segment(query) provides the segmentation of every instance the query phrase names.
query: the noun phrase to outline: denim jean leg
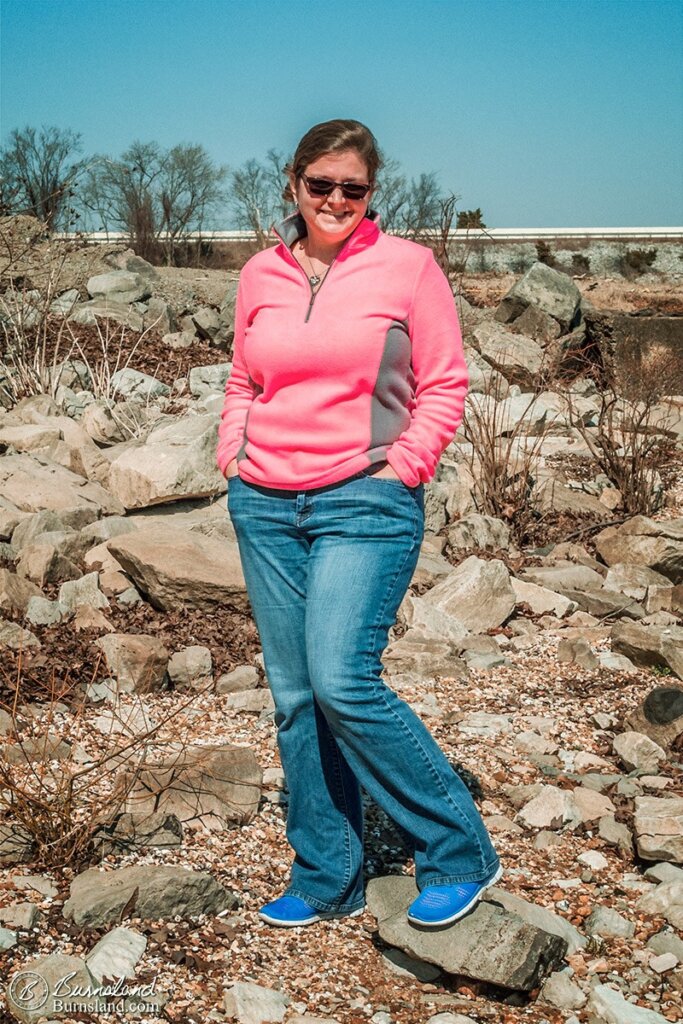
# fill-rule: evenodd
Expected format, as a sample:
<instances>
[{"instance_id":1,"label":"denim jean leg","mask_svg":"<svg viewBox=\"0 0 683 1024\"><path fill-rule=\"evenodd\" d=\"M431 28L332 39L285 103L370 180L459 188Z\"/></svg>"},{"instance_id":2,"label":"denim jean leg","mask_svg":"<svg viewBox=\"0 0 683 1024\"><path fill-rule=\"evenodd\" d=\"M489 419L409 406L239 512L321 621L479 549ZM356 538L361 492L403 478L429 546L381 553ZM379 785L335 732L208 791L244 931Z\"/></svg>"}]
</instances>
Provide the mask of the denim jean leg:
<instances>
[{"instance_id":1,"label":"denim jean leg","mask_svg":"<svg viewBox=\"0 0 683 1024\"><path fill-rule=\"evenodd\" d=\"M299 896L322 911L351 911L363 906L363 811L359 785L314 698L308 673L305 645L305 614L310 543L295 522L294 500L266 495L240 480L229 484L229 511L238 542L248 594L261 641L267 677L274 698L278 745L289 791L287 818L287 839L295 854L287 893Z\"/></svg>"},{"instance_id":2,"label":"denim jean leg","mask_svg":"<svg viewBox=\"0 0 683 1024\"><path fill-rule=\"evenodd\" d=\"M361 785L413 840L417 886L484 880L498 867L498 858L471 795L420 718L381 680L381 654L416 566L424 525L421 489L412 490L391 479L367 478L350 482L343 490L314 497L308 524L312 545L306 604L306 644L309 674L316 697L341 749Z\"/></svg>"}]
</instances>

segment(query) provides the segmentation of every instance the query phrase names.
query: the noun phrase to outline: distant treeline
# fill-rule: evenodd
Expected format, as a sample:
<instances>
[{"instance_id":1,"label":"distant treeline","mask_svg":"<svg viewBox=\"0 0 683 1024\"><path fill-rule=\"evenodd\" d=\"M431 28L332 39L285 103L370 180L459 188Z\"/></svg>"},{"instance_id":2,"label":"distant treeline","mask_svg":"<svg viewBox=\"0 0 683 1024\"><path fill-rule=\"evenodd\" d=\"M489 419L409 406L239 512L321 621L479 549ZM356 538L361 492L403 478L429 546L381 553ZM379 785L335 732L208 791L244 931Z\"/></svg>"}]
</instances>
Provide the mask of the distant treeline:
<instances>
[{"instance_id":1,"label":"distant treeline","mask_svg":"<svg viewBox=\"0 0 683 1024\"><path fill-rule=\"evenodd\" d=\"M72 130L50 127L13 129L0 152L0 216L24 213L40 219L50 231L99 231L124 232L135 251L154 262L174 264L188 243L188 234L225 226L253 230L257 245L266 246L270 225L294 209L282 196L287 155L271 148L262 161L252 157L237 168L216 165L202 145L182 144L166 149L155 142L136 141L118 157L98 154L83 158L81 134ZM481 210L457 210L457 195L442 189L434 172L425 172L409 180L396 159L387 158L379 176L373 206L379 211L384 230L433 243L434 236L447 238L452 227L484 227Z\"/></svg>"}]
</instances>

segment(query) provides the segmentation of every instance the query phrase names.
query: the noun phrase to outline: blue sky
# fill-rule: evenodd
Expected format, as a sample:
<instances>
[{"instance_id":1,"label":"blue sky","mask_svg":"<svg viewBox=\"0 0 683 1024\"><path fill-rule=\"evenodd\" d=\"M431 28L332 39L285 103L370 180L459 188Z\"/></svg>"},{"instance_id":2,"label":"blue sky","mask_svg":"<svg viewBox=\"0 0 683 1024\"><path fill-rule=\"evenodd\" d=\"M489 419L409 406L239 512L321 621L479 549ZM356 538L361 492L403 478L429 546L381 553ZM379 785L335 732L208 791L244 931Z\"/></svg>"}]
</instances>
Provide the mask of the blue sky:
<instances>
[{"instance_id":1,"label":"blue sky","mask_svg":"<svg viewBox=\"0 0 683 1024\"><path fill-rule=\"evenodd\" d=\"M202 144L216 162L236 167L249 157L263 158L270 146L291 153L304 130L329 117L355 117L371 127L386 154L398 158L408 174L437 171L441 185L461 196L460 208L481 207L489 227L655 226L683 225L683 3L675 0L277 0L0 0L0 136L4 142L11 128L52 124L81 132L84 153L117 156L134 140Z\"/></svg>"}]
</instances>

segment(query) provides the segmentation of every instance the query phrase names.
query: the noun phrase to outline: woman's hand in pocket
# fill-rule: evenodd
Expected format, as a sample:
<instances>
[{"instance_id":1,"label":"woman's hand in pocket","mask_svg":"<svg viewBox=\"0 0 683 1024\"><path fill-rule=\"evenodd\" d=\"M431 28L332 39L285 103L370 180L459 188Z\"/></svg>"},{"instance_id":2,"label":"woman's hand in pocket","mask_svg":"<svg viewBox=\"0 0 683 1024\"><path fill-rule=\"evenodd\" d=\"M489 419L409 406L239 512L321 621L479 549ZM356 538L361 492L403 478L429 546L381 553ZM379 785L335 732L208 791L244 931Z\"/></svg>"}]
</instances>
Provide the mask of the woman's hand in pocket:
<instances>
[{"instance_id":1,"label":"woman's hand in pocket","mask_svg":"<svg viewBox=\"0 0 683 1024\"><path fill-rule=\"evenodd\" d=\"M233 459L228 465L225 474L227 479L238 475L237 460Z\"/></svg>"}]
</instances>

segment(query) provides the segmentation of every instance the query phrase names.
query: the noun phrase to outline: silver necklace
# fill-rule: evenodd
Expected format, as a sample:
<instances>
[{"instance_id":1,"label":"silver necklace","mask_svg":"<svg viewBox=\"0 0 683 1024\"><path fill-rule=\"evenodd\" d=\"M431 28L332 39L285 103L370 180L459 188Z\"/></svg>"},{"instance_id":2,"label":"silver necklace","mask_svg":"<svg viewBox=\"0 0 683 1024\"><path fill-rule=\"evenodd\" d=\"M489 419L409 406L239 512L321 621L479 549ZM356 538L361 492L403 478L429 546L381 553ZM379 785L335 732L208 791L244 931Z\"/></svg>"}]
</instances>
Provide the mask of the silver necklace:
<instances>
[{"instance_id":1,"label":"silver necklace","mask_svg":"<svg viewBox=\"0 0 683 1024\"><path fill-rule=\"evenodd\" d=\"M329 265L327 268L324 275L322 277L314 271L311 260L306 252L303 242L299 242L300 250L305 257L310 267L311 273L308 277L311 287L314 288L319 285L320 285L326 274L329 269Z\"/></svg>"}]
</instances>

